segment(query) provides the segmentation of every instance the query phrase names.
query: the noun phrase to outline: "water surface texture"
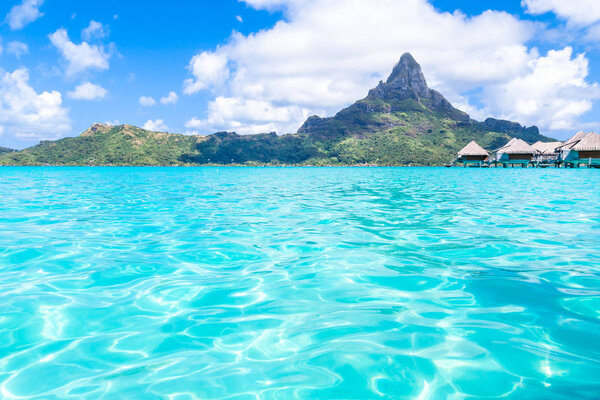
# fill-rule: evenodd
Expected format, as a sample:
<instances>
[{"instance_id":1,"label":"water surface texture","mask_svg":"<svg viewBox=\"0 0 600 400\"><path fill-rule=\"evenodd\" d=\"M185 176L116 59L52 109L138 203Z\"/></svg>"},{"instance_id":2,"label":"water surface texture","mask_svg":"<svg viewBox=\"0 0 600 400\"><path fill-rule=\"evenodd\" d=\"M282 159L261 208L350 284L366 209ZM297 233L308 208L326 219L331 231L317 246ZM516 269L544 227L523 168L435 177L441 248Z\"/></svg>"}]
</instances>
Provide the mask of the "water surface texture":
<instances>
[{"instance_id":1,"label":"water surface texture","mask_svg":"<svg viewBox=\"0 0 600 400\"><path fill-rule=\"evenodd\" d=\"M438 399L489 398L526 399L600 399L600 170L381 168L0 168L0 399L377 399L381 398Z\"/></svg>"}]
</instances>

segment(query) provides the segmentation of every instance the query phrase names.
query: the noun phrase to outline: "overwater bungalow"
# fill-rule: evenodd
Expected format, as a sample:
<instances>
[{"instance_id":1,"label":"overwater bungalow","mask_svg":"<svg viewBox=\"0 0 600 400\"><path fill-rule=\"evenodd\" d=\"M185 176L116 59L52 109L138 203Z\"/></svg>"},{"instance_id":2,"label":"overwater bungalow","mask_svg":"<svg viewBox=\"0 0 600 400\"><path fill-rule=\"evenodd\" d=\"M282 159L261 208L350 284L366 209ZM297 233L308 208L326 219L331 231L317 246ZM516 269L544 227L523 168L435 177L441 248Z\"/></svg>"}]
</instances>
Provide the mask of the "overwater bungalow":
<instances>
[{"instance_id":1,"label":"overwater bungalow","mask_svg":"<svg viewBox=\"0 0 600 400\"><path fill-rule=\"evenodd\" d=\"M560 154L560 162L567 167L573 167L577 168L581 165L586 165L590 167L600 167L600 135L593 132L583 134L580 132L559 148Z\"/></svg>"},{"instance_id":2,"label":"overwater bungalow","mask_svg":"<svg viewBox=\"0 0 600 400\"><path fill-rule=\"evenodd\" d=\"M482 166L484 162L489 156L489 152L484 149L478 144L474 141L469 142L463 149L458 152L458 157L456 162L462 163L464 167L471 166Z\"/></svg>"},{"instance_id":3,"label":"overwater bungalow","mask_svg":"<svg viewBox=\"0 0 600 400\"><path fill-rule=\"evenodd\" d=\"M534 162L536 166L544 167L557 164L559 157L559 147L564 144L561 142L543 142L539 141L531 146L537 151L534 157Z\"/></svg>"},{"instance_id":4,"label":"overwater bungalow","mask_svg":"<svg viewBox=\"0 0 600 400\"><path fill-rule=\"evenodd\" d=\"M570 152L572 147L587 135L588 133L581 131L576 133L576 134L561 145L557 149L559 155L558 160L558 166L562 165Z\"/></svg>"},{"instance_id":5,"label":"overwater bungalow","mask_svg":"<svg viewBox=\"0 0 600 400\"><path fill-rule=\"evenodd\" d=\"M494 164L502 164L504 168L507 168L509 164L514 167L516 165L520 165L525 168L532 162L533 158L537 151L531 146L521 139L513 138L507 144L496 151L496 156L494 160Z\"/></svg>"}]
</instances>

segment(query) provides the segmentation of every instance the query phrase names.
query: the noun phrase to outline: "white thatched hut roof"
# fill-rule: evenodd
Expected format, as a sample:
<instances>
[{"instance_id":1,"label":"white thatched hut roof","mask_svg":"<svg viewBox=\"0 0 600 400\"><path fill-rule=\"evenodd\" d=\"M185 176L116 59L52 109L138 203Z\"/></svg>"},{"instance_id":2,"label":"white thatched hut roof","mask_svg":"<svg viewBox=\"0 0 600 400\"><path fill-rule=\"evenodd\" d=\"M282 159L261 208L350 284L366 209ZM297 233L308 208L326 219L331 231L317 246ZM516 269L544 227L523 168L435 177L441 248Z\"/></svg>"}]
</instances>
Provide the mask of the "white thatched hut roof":
<instances>
[{"instance_id":1,"label":"white thatched hut roof","mask_svg":"<svg viewBox=\"0 0 600 400\"><path fill-rule=\"evenodd\" d=\"M458 152L458 156L460 157L469 156L487 156L490 154L489 153L474 141L471 141L468 145Z\"/></svg>"},{"instance_id":2,"label":"white thatched hut roof","mask_svg":"<svg viewBox=\"0 0 600 400\"><path fill-rule=\"evenodd\" d=\"M503 154L536 154L536 150L531 146L521 139L514 138L505 145L505 146L498 150L498 153Z\"/></svg>"},{"instance_id":3,"label":"white thatched hut roof","mask_svg":"<svg viewBox=\"0 0 600 400\"><path fill-rule=\"evenodd\" d=\"M547 155L556 153L556 149L564 144L561 142L543 142L539 141L537 142L531 146L541 154L543 154Z\"/></svg>"},{"instance_id":4,"label":"white thatched hut roof","mask_svg":"<svg viewBox=\"0 0 600 400\"><path fill-rule=\"evenodd\" d=\"M577 143L586 137L589 133L588 133L581 131L577 133L572 137L566 141L563 145L559 146L561 150L569 150L573 148Z\"/></svg>"},{"instance_id":5,"label":"white thatched hut roof","mask_svg":"<svg viewBox=\"0 0 600 400\"><path fill-rule=\"evenodd\" d=\"M593 132L590 132L582 139L572 147L572 150L579 151L600 151L600 135Z\"/></svg>"},{"instance_id":6,"label":"white thatched hut roof","mask_svg":"<svg viewBox=\"0 0 600 400\"><path fill-rule=\"evenodd\" d=\"M589 134L583 131L579 131L581 132L577 132L575 135L565 142L565 144L569 144L582 139Z\"/></svg>"}]
</instances>

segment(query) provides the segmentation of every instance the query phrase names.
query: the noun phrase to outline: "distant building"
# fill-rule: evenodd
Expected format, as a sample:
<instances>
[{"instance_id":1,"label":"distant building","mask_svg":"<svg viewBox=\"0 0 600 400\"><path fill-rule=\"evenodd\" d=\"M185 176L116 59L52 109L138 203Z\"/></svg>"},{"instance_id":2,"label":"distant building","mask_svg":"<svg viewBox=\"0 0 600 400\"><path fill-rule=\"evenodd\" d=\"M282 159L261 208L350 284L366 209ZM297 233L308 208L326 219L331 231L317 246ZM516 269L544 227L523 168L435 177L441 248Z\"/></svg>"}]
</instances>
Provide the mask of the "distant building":
<instances>
[{"instance_id":1,"label":"distant building","mask_svg":"<svg viewBox=\"0 0 600 400\"><path fill-rule=\"evenodd\" d=\"M577 168L581 165L587 165L591 167L600 167L600 135L593 132L587 133L579 132L558 149L559 151L559 161L567 167L573 167Z\"/></svg>"},{"instance_id":2,"label":"distant building","mask_svg":"<svg viewBox=\"0 0 600 400\"><path fill-rule=\"evenodd\" d=\"M587 135L588 133L582 131L578 132L572 137L566 141L563 145L559 146L557 150L559 155L558 160L559 165L564 164L565 159L567 158L570 152L572 147Z\"/></svg>"},{"instance_id":3,"label":"distant building","mask_svg":"<svg viewBox=\"0 0 600 400\"><path fill-rule=\"evenodd\" d=\"M534 161L536 165L546 165L557 164L559 157L559 147L564 144L561 142L543 142L539 141L531 146L537 151L534 157Z\"/></svg>"},{"instance_id":4,"label":"distant building","mask_svg":"<svg viewBox=\"0 0 600 400\"><path fill-rule=\"evenodd\" d=\"M465 167L469 165L481 166L485 160L489 157L489 152L484 149L478 144L474 141L472 141L458 152L458 157L456 162L462 163Z\"/></svg>"},{"instance_id":5,"label":"distant building","mask_svg":"<svg viewBox=\"0 0 600 400\"><path fill-rule=\"evenodd\" d=\"M505 168L509 165L513 166L516 165L520 165L525 168L530 164L538 151L521 139L513 138L507 144L496 151L496 156L494 160L495 164L502 164Z\"/></svg>"}]
</instances>

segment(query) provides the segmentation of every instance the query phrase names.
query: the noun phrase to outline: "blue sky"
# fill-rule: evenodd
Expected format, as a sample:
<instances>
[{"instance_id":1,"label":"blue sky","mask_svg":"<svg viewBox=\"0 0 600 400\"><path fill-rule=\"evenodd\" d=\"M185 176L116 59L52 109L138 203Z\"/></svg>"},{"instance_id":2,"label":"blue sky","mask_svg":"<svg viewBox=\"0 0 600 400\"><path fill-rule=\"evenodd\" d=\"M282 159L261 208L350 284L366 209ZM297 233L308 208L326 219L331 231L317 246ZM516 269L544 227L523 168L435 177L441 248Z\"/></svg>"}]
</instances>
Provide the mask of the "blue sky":
<instances>
[{"instance_id":1,"label":"blue sky","mask_svg":"<svg viewBox=\"0 0 600 400\"><path fill-rule=\"evenodd\" d=\"M446 95L453 103L479 119L491 116L515 120L527 125L537 124L546 135L563 138L575 131L597 129L600 116L597 101L600 95L596 82L600 81L600 8L595 0L572 0L568 4L559 0L430 0L292 0L146 1L4 0L0 5L0 146L23 148L42 140L77 135L95 122L126 123L158 130L194 134L207 134L222 129L247 134L269 131L294 132L309 114L330 115L363 96L381 79L385 78L403 51L411 51L420 62L431 85Z\"/></svg>"}]
</instances>

